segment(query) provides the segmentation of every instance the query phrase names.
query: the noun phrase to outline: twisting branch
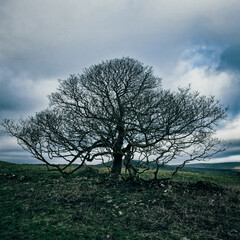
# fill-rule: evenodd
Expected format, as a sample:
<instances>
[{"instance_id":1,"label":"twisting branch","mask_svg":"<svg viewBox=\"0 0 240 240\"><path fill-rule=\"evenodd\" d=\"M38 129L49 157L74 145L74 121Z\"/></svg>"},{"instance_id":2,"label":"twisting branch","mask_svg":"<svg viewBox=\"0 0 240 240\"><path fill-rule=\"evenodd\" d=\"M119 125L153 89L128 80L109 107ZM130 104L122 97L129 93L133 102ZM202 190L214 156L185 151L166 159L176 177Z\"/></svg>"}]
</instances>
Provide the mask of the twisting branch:
<instances>
[{"instance_id":1,"label":"twisting branch","mask_svg":"<svg viewBox=\"0 0 240 240\"><path fill-rule=\"evenodd\" d=\"M147 66L132 58L125 58L108 60L85 69L81 75L71 75L68 79L59 81L59 88L49 96L49 108L17 123L11 120L6 120L2 123L8 134L17 138L21 146L39 160L64 174L68 174L70 167L76 163L80 163L72 172L76 171L85 164L96 161L106 162L112 159L111 173L115 175L121 174L122 162L132 178L149 169L155 163L154 177L157 178L160 167L173 161L178 157L187 159L177 168L176 172L187 163L191 161L209 158L226 148L212 137L216 130L218 122L225 118L227 109L222 106L214 97L201 96L199 92L192 92L190 87L180 88L175 92L162 89L161 79L155 76L151 67ZM60 158L64 165L55 164Z\"/></svg>"}]
</instances>

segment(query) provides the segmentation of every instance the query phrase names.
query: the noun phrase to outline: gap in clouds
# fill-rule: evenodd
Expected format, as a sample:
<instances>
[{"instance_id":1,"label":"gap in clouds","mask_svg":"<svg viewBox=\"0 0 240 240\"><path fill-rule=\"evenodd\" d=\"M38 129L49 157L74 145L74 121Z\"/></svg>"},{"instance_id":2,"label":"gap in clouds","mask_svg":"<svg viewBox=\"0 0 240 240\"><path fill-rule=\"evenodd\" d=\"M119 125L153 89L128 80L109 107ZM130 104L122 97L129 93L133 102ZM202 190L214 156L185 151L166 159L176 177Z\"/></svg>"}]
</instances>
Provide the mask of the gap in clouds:
<instances>
[{"instance_id":1,"label":"gap in clouds","mask_svg":"<svg viewBox=\"0 0 240 240\"><path fill-rule=\"evenodd\" d=\"M165 83L163 78L164 87L166 85L172 89L178 89L176 88L191 85L192 90L198 91L202 94L208 96L214 96L221 101L221 103L229 107L229 112L230 116L235 115L240 112L239 93L239 89L235 86L239 86L240 84L239 72L232 71L220 70L219 67L221 63L221 55L226 48L226 46L209 46L205 45L201 46L194 46L184 51L174 70L165 77L169 79Z\"/></svg>"},{"instance_id":2,"label":"gap in clouds","mask_svg":"<svg viewBox=\"0 0 240 240\"><path fill-rule=\"evenodd\" d=\"M170 76L170 81L166 82L171 89L176 89L180 87L191 85L192 90L198 91L202 94L208 96L212 95L216 97L216 99L220 99L222 104L229 107L228 118L220 123L215 136L231 144L225 152L218 154L209 162L240 161L240 112L239 89L240 84L239 71L223 68L221 67L223 63L222 57L229 46L222 46L218 47L214 46L195 46L189 49L184 52L176 67Z\"/></svg>"}]
</instances>

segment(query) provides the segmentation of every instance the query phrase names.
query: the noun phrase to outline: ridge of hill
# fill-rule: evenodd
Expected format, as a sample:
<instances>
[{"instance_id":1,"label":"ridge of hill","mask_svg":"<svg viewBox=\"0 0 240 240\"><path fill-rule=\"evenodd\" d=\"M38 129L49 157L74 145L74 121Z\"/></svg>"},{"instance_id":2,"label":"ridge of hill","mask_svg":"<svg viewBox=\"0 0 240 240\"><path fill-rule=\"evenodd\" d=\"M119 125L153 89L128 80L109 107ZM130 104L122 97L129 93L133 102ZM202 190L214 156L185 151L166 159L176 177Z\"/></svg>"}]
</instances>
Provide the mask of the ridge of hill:
<instances>
[{"instance_id":1,"label":"ridge of hill","mask_svg":"<svg viewBox=\"0 0 240 240\"><path fill-rule=\"evenodd\" d=\"M223 169L235 169L236 167L240 167L240 162L224 162L222 163L200 163L188 164L184 167L199 168L206 168Z\"/></svg>"},{"instance_id":2,"label":"ridge of hill","mask_svg":"<svg viewBox=\"0 0 240 240\"><path fill-rule=\"evenodd\" d=\"M217 169L234 169L240 167L240 162L231 162L213 163L209 163L205 162L207 163L192 163L186 164L184 168L200 168ZM169 165L167 164L160 168L165 168L174 169L179 165ZM103 167L106 165L111 165L112 163L112 161L110 161L105 164L98 164L93 166L99 167ZM138 163L138 161L134 160L132 160L131 162L135 167ZM150 167L155 168L155 164L153 163L149 163Z\"/></svg>"},{"instance_id":3,"label":"ridge of hill","mask_svg":"<svg viewBox=\"0 0 240 240\"><path fill-rule=\"evenodd\" d=\"M239 169L240 167L240 162L225 162L221 163L196 163L186 164L184 168L183 168L178 171L197 173L215 174L220 175L229 175L233 176L237 175L240 171ZM175 170L178 165L165 165L160 168L160 170L173 171ZM135 167L137 165L138 161L132 159L132 163ZM106 166L103 164L98 164L94 166L100 168ZM156 168L154 163L150 163L150 168L152 169ZM109 161L111 162L106 163L106 165L111 165L113 161Z\"/></svg>"},{"instance_id":4,"label":"ridge of hill","mask_svg":"<svg viewBox=\"0 0 240 240\"><path fill-rule=\"evenodd\" d=\"M184 172L201 173L209 174L226 175L234 176L240 174L240 162L224 162L222 163L194 163L188 164L183 168L178 171ZM165 165L160 168L160 170L167 171L174 171L178 165ZM0 167L8 166L9 167L13 165L17 165L19 164L9 163L11 162L0 161ZM105 164L101 164L91 165L98 168L102 168L112 164L112 161L111 161ZM133 159L132 163L135 167L138 163L138 161L134 160ZM155 169L155 164L150 164L150 169ZM45 164L40 164L43 165Z\"/></svg>"}]
</instances>

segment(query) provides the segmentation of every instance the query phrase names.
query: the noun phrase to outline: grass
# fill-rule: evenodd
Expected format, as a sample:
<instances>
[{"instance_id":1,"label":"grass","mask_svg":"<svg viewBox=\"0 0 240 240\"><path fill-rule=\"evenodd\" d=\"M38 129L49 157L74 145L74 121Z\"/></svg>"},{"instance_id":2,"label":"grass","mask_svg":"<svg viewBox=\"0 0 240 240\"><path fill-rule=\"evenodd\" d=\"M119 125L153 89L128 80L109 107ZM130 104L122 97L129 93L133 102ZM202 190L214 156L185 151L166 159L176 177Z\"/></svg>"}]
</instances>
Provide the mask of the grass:
<instances>
[{"instance_id":1,"label":"grass","mask_svg":"<svg viewBox=\"0 0 240 240\"><path fill-rule=\"evenodd\" d=\"M82 171L66 178L55 172L47 172L45 167L40 165L17 165L0 162L0 239L91 239L143 239L182 240L186 239L203 240L240 239L240 208L239 204L240 194L240 178L235 176L229 176L211 175L181 172L173 179L158 182L142 181L135 182L111 179L107 178L106 172L102 169L91 171ZM166 179L170 177L170 172L162 171L159 177ZM151 173L147 173L143 176L146 180L152 177Z\"/></svg>"}]
</instances>

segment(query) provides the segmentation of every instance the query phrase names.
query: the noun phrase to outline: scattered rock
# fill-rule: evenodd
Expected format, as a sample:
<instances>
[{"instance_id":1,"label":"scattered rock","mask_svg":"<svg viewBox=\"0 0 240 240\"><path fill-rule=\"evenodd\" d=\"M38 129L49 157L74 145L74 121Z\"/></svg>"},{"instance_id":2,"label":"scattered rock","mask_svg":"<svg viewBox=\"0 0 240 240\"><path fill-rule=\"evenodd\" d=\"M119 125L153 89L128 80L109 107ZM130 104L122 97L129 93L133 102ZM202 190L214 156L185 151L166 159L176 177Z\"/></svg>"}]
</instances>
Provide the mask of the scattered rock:
<instances>
[{"instance_id":1,"label":"scattered rock","mask_svg":"<svg viewBox=\"0 0 240 240\"><path fill-rule=\"evenodd\" d=\"M122 211L117 212L120 214L118 215L123 215Z\"/></svg>"}]
</instances>

